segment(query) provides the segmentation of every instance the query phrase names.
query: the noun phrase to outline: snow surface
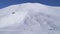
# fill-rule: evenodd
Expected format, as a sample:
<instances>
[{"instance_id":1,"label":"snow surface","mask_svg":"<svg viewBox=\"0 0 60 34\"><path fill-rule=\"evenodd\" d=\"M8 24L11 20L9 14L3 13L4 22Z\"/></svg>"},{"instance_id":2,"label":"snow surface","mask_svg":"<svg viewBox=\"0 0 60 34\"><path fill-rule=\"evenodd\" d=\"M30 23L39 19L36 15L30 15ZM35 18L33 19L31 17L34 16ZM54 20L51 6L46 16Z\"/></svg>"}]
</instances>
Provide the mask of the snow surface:
<instances>
[{"instance_id":1,"label":"snow surface","mask_svg":"<svg viewBox=\"0 0 60 34\"><path fill-rule=\"evenodd\" d=\"M60 34L60 7L56 7L48 6L38 3L21 3L23 4L19 4L10 6L0 9L0 34Z\"/></svg>"}]
</instances>

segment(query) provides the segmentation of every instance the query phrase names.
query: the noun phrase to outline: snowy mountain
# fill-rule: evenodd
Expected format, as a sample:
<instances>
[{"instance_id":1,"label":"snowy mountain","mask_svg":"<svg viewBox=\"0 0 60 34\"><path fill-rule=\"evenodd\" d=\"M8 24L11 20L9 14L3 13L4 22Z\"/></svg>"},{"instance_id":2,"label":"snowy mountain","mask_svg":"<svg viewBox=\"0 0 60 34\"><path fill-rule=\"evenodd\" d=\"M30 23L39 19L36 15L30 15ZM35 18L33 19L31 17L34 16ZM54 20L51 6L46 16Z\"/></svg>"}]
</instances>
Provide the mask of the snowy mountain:
<instances>
[{"instance_id":1,"label":"snowy mountain","mask_svg":"<svg viewBox=\"0 0 60 34\"><path fill-rule=\"evenodd\" d=\"M60 7L47 6L39 3L23 3L21 4L13 5L0 9L0 34L60 34Z\"/></svg>"}]
</instances>

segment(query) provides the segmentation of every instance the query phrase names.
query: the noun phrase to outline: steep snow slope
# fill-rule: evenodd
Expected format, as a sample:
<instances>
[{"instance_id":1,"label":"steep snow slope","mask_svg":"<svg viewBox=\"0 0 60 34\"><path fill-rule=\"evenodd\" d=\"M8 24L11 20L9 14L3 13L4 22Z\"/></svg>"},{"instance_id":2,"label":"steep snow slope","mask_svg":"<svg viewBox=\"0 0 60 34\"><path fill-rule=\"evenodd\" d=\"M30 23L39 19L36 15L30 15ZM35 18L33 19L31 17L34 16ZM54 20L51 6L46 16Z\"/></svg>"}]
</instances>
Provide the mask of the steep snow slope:
<instances>
[{"instance_id":1,"label":"steep snow slope","mask_svg":"<svg viewBox=\"0 0 60 34\"><path fill-rule=\"evenodd\" d=\"M24 4L19 4L6 7L7 8L0 9L0 34L60 34L60 15L59 17L60 13L60 7L54 7L43 5L39 3L22 3Z\"/></svg>"},{"instance_id":2,"label":"steep snow slope","mask_svg":"<svg viewBox=\"0 0 60 34\"><path fill-rule=\"evenodd\" d=\"M19 23L19 22L23 20L26 14L25 12L15 12L15 14L10 14L6 16L5 16L1 19L0 20L0 28L4 27L15 24ZM16 23L16 22L17 22L18 23Z\"/></svg>"}]
</instances>

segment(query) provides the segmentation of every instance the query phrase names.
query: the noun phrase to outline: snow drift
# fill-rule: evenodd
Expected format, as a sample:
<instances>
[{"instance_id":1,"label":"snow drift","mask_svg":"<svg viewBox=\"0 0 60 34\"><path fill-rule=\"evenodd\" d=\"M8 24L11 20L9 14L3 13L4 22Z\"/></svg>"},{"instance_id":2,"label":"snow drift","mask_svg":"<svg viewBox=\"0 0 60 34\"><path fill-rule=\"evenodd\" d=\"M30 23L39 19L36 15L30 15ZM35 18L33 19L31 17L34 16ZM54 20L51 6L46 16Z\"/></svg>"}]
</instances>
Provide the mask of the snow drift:
<instances>
[{"instance_id":1,"label":"snow drift","mask_svg":"<svg viewBox=\"0 0 60 34\"><path fill-rule=\"evenodd\" d=\"M0 29L1 27L0 31L6 31L5 33L8 34L9 33L6 33L7 32L11 33L12 34L17 34L15 33L20 34L60 34L60 15L59 17L60 13L60 7L56 7L48 6L38 3L22 3L24 4L19 4L6 7L7 8L0 9ZM3 32L2 34L4 34ZM14 12L14 13L13 14L13 12ZM10 31L11 31L12 32L10 32ZM17 31L18 31L18 32L17 33Z\"/></svg>"}]
</instances>

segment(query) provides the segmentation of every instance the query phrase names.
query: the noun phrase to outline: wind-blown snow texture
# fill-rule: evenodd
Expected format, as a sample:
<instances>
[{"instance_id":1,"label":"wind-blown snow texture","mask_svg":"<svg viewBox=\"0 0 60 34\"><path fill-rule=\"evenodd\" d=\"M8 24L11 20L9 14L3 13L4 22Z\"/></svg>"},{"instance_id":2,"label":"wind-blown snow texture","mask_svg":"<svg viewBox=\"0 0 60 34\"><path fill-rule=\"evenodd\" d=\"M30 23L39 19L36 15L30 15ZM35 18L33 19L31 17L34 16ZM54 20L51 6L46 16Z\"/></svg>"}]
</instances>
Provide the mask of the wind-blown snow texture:
<instances>
[{"instance_id":1,"label":"wind-blown snow texture","mask_svg":"<svg viewBox=\"0 0 60 34\"><path fill-rule=\"evenodd\" d=\"M0 9L0 34L60 34L60 7L55 7L43 5L39 3L22 3L24 4L20 4L9 6L5 8Z\"/></svg>"}]
</instances>

